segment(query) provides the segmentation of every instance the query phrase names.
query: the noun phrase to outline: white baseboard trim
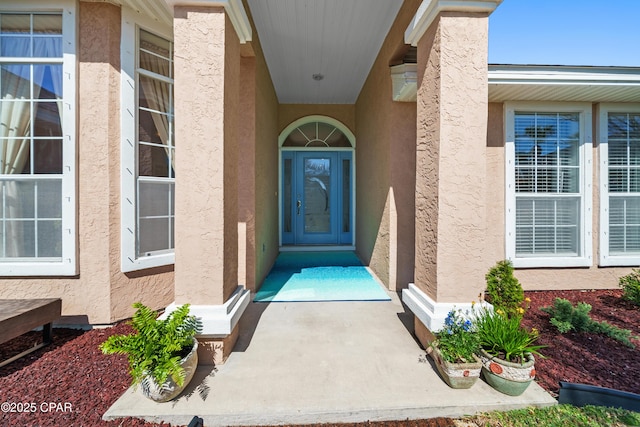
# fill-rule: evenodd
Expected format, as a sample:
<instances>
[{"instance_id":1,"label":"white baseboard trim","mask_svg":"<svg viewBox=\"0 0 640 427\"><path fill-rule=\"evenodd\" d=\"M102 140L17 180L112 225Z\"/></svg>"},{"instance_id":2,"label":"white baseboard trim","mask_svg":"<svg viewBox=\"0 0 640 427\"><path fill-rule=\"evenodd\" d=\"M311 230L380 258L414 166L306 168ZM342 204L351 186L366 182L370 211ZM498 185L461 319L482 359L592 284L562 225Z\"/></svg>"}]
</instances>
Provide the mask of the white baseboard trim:
<instances>
[{"instance_id":1,"label":"white baseboard trim","mask_svg":"<svg viewBox=\"0 0 640 427\"><path fill-rule=\"evenodd\" d=\"M236 290L228 300L223 305L190 305L190 313L201 319L202 325L202 331L196 336L200 338L224 338L230 335L237 324L248 305L251 299L250 295L250 291L239 285ZM164 318L179 306L174 302L169 305L160 317Z\"/></svg>"},{"instance_id":2,"label":"white baseboard trim","mask_svg":"<svg viewBox=\"0 0 640 427\"><path fill-rule=\"evenodd\" d=\"M431 332L435 333L442 329L445 320L449 312L453 309L471 310L472 306L472 302L452 303L440 303L436 302L411 282L408 288L402 290L402 300L413 313ZM482 303L482 306L491 307L489 303Z\"/></svg>"}]
</instances>

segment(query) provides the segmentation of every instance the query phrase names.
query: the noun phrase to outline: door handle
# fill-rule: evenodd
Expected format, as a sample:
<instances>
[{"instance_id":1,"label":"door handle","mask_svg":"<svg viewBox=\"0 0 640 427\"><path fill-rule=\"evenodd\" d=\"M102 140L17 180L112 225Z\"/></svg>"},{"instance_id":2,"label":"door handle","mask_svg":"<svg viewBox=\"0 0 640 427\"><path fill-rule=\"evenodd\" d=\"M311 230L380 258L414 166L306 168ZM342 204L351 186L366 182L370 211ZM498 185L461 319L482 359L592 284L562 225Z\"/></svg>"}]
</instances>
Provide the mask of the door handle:
<instances>
[{"instance_id":1,"label":"door handle","mask_svg":"<svg viewBox=\"0 0 640 427\"><path fill-rule=\"evenodd\" d=\"M296 203L297 211L297 215L300 215L301 201L299 200L298 199Z\"/></svg>"}]
</instances>

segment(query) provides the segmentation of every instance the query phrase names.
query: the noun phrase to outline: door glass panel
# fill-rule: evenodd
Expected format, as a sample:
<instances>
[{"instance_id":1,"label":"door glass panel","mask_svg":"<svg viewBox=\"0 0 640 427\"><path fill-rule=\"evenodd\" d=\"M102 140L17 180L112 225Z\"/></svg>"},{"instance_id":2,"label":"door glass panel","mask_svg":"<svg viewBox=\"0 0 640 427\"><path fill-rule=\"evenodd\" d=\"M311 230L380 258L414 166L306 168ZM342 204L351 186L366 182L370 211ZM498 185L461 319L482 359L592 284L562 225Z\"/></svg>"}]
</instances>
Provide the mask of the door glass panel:
<instances>
[{"instance_id":1,"label":"door glass panel","mask_svg":"<svg viewBox=\"0 0 640 427\"><path fill-rule=\"evenodd\" d=\"M283 179L284 183L283 199L284 203L283 216L283 226L284 232L292 232L292 220L291 216L292 200L292 159L284 159L284 175Z\"/></svg>"},{"instance_id":2,"label":"door glass panel","mask_svg":"<svg viewBox=\"0 0 640 427\"><path fill-rule=\"evenodd\" d=\"M331 173L331 162L330 158L306 158L304 162L304 229L306 233L331 233L331 208L329 204L330 199L331 185L330 179Z\"/></svg>"},{"instance_id":3,"label":"door glass panel","mask_svg":"<svg viewBox=\"0 0 640 427\"><path fill-rule=\"evenodd\" d=\"M342 232L350 232L350 190L351 186L350 179L350 160L344 158L342 161Z\"/></svg>"}]
</instances>

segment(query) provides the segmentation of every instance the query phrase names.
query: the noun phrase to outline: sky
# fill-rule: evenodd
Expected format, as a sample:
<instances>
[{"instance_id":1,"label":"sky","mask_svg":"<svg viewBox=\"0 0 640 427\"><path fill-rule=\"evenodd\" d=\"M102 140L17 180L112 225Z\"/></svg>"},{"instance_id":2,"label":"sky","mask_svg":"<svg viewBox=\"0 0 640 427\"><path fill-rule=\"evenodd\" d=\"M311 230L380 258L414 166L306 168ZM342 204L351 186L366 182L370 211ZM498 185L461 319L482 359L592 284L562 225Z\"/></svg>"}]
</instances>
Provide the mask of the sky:
<instances>
[{"instance_id":1,"label":"sky","mask_svg":"<svg viewBox=\"0 0 640 427\"><path fill-rule=\"evenodd\" d=\"M640 0L503 0L502 4L493 12L489 19L489 64L497 64L574 65L613 66L629 66L640 67Z\"/></svg>"}]
</instances>

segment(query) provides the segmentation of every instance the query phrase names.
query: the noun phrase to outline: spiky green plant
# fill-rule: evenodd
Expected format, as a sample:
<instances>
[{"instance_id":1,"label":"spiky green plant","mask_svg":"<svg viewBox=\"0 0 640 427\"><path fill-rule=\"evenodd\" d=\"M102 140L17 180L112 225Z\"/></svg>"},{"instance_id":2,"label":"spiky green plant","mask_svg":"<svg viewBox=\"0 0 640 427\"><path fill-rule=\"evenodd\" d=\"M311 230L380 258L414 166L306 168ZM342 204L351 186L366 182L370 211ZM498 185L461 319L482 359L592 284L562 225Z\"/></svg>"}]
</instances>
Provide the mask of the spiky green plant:
<instances>
[{"instance_id":1,"label":"spiky green plant","mask_svg":"<svg viewBox=\"0 0 640 427\"><path fill-rule=\"evenodd\" d=\"M148 376L152 377L157 384L161 385L170 377L180 386L184 384L185 374L184 370L180 365L180 360L192 349L194 336L201 330L201 323L195 316L189 315L189 304L182 305L172 312L164 319L157 319L157 313L139 302L132 304L136 311L130 323L136 332L131 334L123 335L113 335L99 346L104 354L125 354L128 358L132 385L139 385Z\"/></svg>"}]
</instances>

